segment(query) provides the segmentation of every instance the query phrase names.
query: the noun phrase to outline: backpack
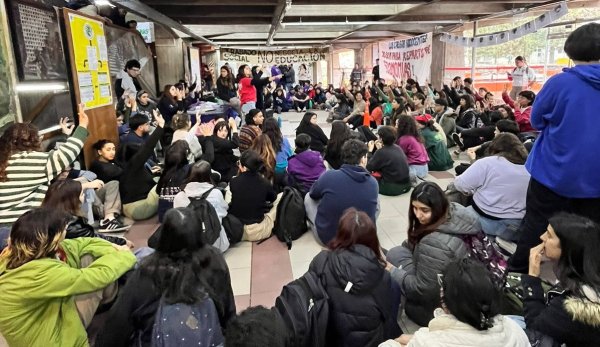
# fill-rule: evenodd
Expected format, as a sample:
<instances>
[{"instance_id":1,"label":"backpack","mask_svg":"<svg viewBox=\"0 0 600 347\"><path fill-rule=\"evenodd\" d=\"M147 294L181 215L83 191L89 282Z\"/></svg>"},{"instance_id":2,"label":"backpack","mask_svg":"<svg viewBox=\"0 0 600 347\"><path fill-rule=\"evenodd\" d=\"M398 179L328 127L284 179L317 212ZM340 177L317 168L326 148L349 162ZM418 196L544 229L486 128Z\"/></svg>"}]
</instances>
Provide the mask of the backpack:
<instances>
[{"instance_id":1,"label":"backpack","mask_svg":"<svg viewBox=\"0 0 600 347\"><path fill-rule=\"evenodd\" d=\"M304 205L304 199L301 192L299 190L292 187L285 187L280 201L277 207L275 223L273 229L273 234L275 234L279 240L287 244L288 249L291 249L292 245L292 241L297 239L308 230L306 222L307 217Z\"/></svg>"},{"instance_id":2,"label":"backpack","mask_svg":"<svg viewBox=\"0 0 600 347\"><path fill-rule=\"evenodd\" d=\"M463 240L470 251L470 257L481 261L492 274L492 282L500 289L504 287L507 275L507 261L500 251L495 243L489 239L490 238L481 231L477 234L473 235L462 235Z\"/></svg>"},{"instance_id":3,"label":"backpack","mask_svg":"<svg viewBox=\"0 0 600 347\"><path fill-rule=\"evenodd\" d=\"M156 347L203 346L224 346L224 337L222 332L218 315L215 305L212 299L208 297L198 303L189 305L181 303L167 304L163 296L160 301L153 325L151 346Z\"/></svg>"},{"instance_id":4,"label":"backpack","mask_svg":"<svg viewBox=\"0 0 600 347\"><path fill-rule=\"evenodd\" d=\"M273 310L280 315L288 332L286 339L286 347L324 347L326 343L326 333L328 325L329 315L329 297L320 277L324 269L328 259L328 255L321 257L320 273L315 273L310 270L301 277L284 286L280 295L276 300Z\"/></svg>"},{"instance_id":5,"label":"backpack","mask_svg":"<svg viewBox=\"0 0 600 347\"><path fill-rule=\"evenodd\" d=\"M210 202L206 199L214 188L213 187L199 197L187 197L190 201L190 206L194 211L197 217L202 222L202 232L205 243L213 245L220 236L221 224L215 209Z\"/></svg>"},{"instance_id":6,"label":"backpack","mask_svg":"<svg viewBox=\"0 0 600 347\"><path fill-rule=\"evenodd\" d=\"M157 211L159 223L162 223L165 213L169 210L173 208L173 202L176 195L180 192L180 187L166 186L161 189L159 194L158 207ZM169 180L168 184L172 183Z\"/></svg>"}]
</instances>

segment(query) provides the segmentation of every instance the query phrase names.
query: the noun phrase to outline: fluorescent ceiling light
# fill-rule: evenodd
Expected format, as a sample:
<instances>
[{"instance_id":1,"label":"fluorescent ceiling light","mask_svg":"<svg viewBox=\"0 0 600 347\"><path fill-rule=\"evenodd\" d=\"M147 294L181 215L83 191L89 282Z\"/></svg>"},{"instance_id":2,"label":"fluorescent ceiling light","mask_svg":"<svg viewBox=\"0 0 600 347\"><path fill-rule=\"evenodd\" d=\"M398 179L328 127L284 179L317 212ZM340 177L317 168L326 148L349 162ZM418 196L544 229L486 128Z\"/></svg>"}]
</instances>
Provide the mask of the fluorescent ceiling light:
<instances>
[{"instance_id":1,"label":"fluorescent ceiling light","mask_svg":"<svg viewBox=\"0 0 600 347\"><path fill-rule=\"evenodd\" d=\"M95 0L94 3L97 6L106 6L115 7L115 5L114 5L107 0Z\"/></svg>"},{"instance_id":2,"label":"fluorescent ceiling light","mask_svg":"<svg viewBox=\"0 0 600 347\"><path fill-rule=\"evenodd\" d=\"M59 83L29 83L25 84L20 84L16 86L17 92L33 92L54 91L61 91L67 89L65 84Z\"/></svg>"},{"instance_id":3,"label":"fluorescent ceiling light","mask_svg":"<svg viewBox=\"0 0 600 347\"><path fill-rule=\"evenodd\" d=\"M464 22L461 20L441 20L437 21L371 21L349 22L286 22L281 25L285 27L292 26L343 26L366 25L407 25L430 24L458 24Z\"/></svg>"}]
</instances>

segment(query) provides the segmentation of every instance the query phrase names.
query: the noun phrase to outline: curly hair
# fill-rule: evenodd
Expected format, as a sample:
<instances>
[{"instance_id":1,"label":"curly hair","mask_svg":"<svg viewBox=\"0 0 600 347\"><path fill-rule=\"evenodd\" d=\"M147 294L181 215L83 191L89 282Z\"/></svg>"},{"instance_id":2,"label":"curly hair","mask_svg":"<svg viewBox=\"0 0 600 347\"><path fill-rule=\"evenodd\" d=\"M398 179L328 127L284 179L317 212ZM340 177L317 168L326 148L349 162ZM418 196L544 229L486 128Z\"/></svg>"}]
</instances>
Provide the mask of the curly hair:
<instances>
[{"instance_id":1,"label":"curly hair","mask_svg":"<svg viewBox=\"0 0 600 347\"><path fill-rule=\"evenodd\" d=\"M6 170L8 165L8 161L11 156L16 153L23 152L39 151L40 149L41 141L38 134L38 129L35 125L28 123L17 123L8 127L0 138L0 182L4 182L8 180Z\"/></svg>"},{"instance_id":2,"label":"curly hair","mask_svg":"<svg viewBox=\"0 0 600 347\"><path fill-rule=\"evenodd\" d=\"M412 136L416 138L419 142L423 143L424 141L417 128L416 121L413 116L404 115L400 115L397 120L397 126L398 138L405 136Z\"/></svg>"}]
</instances>

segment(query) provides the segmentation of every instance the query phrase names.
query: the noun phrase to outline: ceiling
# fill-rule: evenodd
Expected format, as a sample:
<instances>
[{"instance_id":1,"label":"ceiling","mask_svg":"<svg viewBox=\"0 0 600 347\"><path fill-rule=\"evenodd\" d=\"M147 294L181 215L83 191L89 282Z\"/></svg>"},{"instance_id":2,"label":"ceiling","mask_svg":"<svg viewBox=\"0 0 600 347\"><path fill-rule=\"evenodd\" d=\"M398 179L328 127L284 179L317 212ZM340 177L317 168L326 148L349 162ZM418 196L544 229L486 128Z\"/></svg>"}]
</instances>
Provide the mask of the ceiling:
<instances>
[{"instance_id":1,"label":"ceiling","mask_svg":"<svg viewBox=\"0 0 600 347\"><path fill-rule=\"evenodd\" d=\"M173 28L204 42L220 46L255 47L268 45L286 47L322 46L336 43L357 44L404 35L411 35L440 30L450 30L460 28L475 20L492 21L506 20L515 15L533 15L560 1L536 0L514 0L506 1L484 0L272 0L133 0L139 3L137 12L150 18L150 12L168 17ZM569 8L585 6L599 1L575 0L569 2ZM131 5L132 0L116 2Z\"/></svg>"}]
</instances>

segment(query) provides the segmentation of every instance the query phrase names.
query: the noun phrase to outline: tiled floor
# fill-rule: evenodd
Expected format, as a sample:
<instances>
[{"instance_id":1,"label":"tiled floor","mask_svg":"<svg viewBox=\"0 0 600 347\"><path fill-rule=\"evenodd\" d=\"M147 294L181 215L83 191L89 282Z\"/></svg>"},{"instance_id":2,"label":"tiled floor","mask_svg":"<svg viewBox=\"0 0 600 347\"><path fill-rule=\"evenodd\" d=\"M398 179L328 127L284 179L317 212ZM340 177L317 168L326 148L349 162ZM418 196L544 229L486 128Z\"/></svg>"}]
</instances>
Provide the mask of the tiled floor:
<instances>
[{"instance_id":1,"label":"tiled floor","mask_svg":"<svg viewBox=\"0 0 600 347\"><path fill-rule=\"evenodd\" d=\"M224 254L230 269L232 284L238 312L249 306L262 305L269 307L273 305L283 286L294 278L298 278L306 272L311 261L322 249L311 233L307 233L293 243L292 249L288 250L286 246L274 237L260 244L247 242L243 242L233 247ZM410 193L395 197L380 196L380 213L377 220L378 234L382 248L388 249L400 245L406 238L407 222L407 215ZM137 246L143 246L148 238L156 228L157 219L152 219L134 225L125 236L134 240ZM293 143L296 129L302 117L302 113L283 113L283 123L282 132ZM433 172L425 179L437 183L444 189L455 178L452 172ZM325 133L329 134L331 126L325 122L327 114L318 110L319 122Z\"/></svg>"}]
</instances>

